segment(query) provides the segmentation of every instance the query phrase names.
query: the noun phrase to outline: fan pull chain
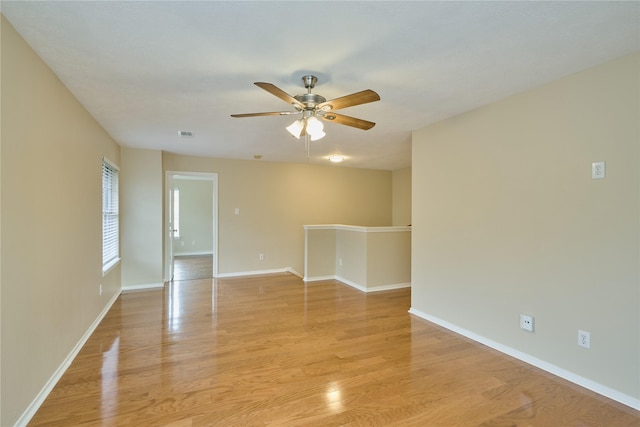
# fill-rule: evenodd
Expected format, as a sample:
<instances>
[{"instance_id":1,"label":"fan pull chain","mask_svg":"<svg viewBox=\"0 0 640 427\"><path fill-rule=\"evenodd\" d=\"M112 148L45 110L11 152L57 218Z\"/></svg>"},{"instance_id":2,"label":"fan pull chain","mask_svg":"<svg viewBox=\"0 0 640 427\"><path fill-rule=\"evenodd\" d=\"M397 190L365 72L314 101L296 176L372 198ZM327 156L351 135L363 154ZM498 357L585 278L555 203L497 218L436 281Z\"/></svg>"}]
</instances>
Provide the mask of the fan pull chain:
<instances>
[{"instance_id":1,"label":"fan pull chain","mask_svg":"<svg viewBox=\"0 0 640 427\"><path fill-rule=\"evenodd\" d=\"M310 153L310 141L309 136L307 133L305 136L305 147L307 154L307 161L309 161Z\"/></svg>"}]
</instances>

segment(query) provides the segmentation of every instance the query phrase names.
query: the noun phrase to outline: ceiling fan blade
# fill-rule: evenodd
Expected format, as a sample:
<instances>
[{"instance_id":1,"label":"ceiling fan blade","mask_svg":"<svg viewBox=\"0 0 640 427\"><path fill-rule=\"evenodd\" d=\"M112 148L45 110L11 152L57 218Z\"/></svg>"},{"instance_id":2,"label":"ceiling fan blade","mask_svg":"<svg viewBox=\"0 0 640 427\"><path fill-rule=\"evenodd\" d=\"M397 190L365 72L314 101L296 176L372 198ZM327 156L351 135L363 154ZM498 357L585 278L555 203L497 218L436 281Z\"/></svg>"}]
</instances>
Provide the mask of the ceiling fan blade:
<instances>
[{"instance_id":1,"label":"ceiling fan blade","mask_svg":"<svg viewBox=\"0 0 640 427\"><path fill-rule=\"evenodd\" d=\"M239 118L248 117L266 116L283 115L287 115L300 114L300 112L298 111L285 111L281 112L264 112L254 113L236 114L232 114L231 117Z\"/></svg>"},{"instance_id":2,"label":"ceiling fan blade","mask_svg":"<svg viewBox=\"0 0 640 427\"><path fill-rule=\"evenodd\" d=\"M354 127L361 129L366 130L370 129L375 126L375 123L361 119L356 118L331 112L329 112L321 116L324 120L336 123Z\"/></svg>"},{"instance_id":3,"label":"ceiling fan blade","mask_svg":"<svg viewBox=\"0 0 640 427\"><path fill-rule=\"evenodd\" d=\"M259 82L255 82L254 84L275 96L296 107L302 109L306 106L292 96L280 89L274 85L269 83Z\"/></svg>"},{"instance_id":4,"label":"ceiling fan blade","mask_svg":"<svg viewBox=\"0 0 640 427\"><path fill-rule=\"evenodd\" d=\"M363 104L380 100L380 96L373 90L369 89L324 102L318 105L316 108L328 110L335 110Z\"/></svg>"}]
</instances>

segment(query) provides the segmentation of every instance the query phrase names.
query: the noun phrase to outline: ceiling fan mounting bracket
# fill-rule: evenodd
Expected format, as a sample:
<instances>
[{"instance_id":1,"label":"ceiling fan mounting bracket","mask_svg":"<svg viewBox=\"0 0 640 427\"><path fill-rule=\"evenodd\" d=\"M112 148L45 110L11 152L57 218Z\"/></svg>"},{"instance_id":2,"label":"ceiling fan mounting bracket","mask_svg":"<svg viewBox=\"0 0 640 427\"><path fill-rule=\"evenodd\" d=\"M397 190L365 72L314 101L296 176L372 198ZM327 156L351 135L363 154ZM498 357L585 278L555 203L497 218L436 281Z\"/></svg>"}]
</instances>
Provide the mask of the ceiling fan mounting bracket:
<instances>
[{"instance_id":1,"label":"ceiling fan mounting bracket","mask_svg":"<svg viewBox=\"0 0 640 427\"><path fill-rule=\"evenodd\" d=\"M306 75L302 77L302 80L305 88L309 90L310 94L310 90L314 88L316 83L317 83L317 77L312 75Z\"/></svg>"}]
</instances>

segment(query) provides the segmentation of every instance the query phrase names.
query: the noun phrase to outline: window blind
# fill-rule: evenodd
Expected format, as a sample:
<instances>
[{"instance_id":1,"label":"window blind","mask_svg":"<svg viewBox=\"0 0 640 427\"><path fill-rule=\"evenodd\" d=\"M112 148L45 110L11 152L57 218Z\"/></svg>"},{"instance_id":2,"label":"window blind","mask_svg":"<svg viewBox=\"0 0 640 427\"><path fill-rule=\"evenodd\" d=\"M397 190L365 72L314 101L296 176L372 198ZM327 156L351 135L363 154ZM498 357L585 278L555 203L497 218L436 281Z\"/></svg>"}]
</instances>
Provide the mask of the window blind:
<instances>
[{"instance_id":1,"label":"window blind","mask_svg":"<svg viewBox=\"0 0 640 427\"><path fill-rule=\"evenodd\" d=\"M119 171L117 167L103 158L102 169L102 212L103 272L107 270L118 262L119 258L119 205L118 186Z\"/></svg>"}]
</instances>

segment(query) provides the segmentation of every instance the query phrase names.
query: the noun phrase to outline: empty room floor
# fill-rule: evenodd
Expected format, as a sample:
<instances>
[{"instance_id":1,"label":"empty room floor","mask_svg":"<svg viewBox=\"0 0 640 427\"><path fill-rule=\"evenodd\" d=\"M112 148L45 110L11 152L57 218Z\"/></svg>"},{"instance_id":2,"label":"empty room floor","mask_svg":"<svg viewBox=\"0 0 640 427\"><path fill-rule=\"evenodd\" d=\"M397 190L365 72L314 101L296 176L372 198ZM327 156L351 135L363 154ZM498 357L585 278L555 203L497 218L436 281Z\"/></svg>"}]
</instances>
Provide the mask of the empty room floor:
<instances>
[{"instance_id":1,"label":"empty room floor","mask_svg":"<svg viewBox=\"0 0 640 427\"><path fill-rule=\"evenodd\" d=\"M213 278L213 255L186 255L184 256L175 256L174 259L173 280L177 281L198 279Z\"/></svg>"},{"instance_id":2,"label":"empty room floor","mask_svg":"<svg viewBox=\"0 0 640 427\"><path fill-rule=\"evenodd\" d=\"M409 314L410 289L365 294L333 280L305 285L300 278L290 274L172 282L162 290L122 294L29 424L35 426L429 426L640 426L640 413Z\"/></svg>"}]
</instances>

